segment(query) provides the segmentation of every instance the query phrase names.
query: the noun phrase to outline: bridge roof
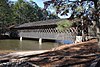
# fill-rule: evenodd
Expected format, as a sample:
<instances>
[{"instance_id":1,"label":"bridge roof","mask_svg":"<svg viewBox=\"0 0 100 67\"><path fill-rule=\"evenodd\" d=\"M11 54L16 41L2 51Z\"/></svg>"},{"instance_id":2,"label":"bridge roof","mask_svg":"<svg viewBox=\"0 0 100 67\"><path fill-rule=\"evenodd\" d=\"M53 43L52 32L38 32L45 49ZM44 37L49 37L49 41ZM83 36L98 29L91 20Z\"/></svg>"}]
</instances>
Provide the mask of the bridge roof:
<instances>
[{"instance_id":1,"label":"bridge roof","mask_svg":"<svg viewBox=\"0 0 100 67\"><path fill-rule=\"evenodd\" d=\"M57 25L55 24L59 23L59 21L63 20L61 19L52 19L48 20L42 21L37 21L33 22L25 23L14 28L19 28L32 27L37 26L50 25Z\"/></svg>"}]
</instances>

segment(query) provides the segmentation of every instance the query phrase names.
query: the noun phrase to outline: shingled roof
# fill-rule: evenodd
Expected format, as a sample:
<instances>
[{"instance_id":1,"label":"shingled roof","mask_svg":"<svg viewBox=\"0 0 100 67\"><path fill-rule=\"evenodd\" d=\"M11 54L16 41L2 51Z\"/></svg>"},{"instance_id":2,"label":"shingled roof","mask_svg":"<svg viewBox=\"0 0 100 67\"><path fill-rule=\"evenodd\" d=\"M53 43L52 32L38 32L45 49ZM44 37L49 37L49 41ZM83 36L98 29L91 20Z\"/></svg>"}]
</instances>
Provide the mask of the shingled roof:
<instances>
[{"instance_id":1,"label":"shingled roof","mask_svg":"<svg viewBox=\"0 0 100 67\"><path fill-rule=\"evenodd\" d=\"M50 20L41 21L29 22L30 23L25 23L14 28L22 28L25 27L23 28L28 27L38 26L49 25L55 25L60 21L63 19L52 19Z\"/></svg>"}]
</instances>

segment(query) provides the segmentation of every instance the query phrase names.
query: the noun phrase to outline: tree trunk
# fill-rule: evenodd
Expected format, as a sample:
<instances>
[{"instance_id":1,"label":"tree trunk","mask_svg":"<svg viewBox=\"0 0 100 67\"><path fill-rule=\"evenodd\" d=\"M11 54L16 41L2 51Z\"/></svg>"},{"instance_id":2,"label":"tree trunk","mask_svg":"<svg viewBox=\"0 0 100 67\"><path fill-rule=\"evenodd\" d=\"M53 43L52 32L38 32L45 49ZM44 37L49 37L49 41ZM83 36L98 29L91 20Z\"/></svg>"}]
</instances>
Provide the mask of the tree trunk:
<instances>
[{"instance_id":1,"label":"tree trunk","mask_svg":"<svg viewBox=\"0 0 100 67\"><path fill-rule=\"evenodd\" d=\"M100 28L97 28L97 33L98 43L99 49L100 47Z\"/></svg>"},{"instance_id":2,"label":"tree trunk","mask_svg":"<svg viewBox=\"0 0 100 67\"><path fill-rule=\"evenodd\" d=\"M100 47L100 33L98 36L98 44Z\"/></svg>"}]
</instances>

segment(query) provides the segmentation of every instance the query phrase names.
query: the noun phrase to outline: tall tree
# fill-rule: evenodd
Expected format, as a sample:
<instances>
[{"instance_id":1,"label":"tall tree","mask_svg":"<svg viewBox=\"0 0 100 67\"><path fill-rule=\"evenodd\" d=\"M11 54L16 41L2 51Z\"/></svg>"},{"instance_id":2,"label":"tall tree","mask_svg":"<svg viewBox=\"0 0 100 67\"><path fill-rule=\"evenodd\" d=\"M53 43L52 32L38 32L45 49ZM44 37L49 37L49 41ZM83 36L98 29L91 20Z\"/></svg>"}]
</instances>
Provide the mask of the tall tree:
<instances>
[{"instance_id":1,"label":"tall tree","mask_svg":"<svg viewBox=\"0 0 100 67\"><path fill-rule=\"evenodd\" d=\"M9 2L8 0L0 0L0 21L1 31L0 29L1 33L4 33L6 29L5 29L8 24L12 21L12 13L10 12L12 12L10 7Z\"/></svg>"},{"instance_id":2,"label":"tall tree","mask_svg":"<svg viewBox=\"0 0 100 67\"><path fill-rule=\"evenodd\" d=\"M56 14L58 14L58 16L62 18L63 17L73 19L77 18L81 20L82 21L84 22L81 22L81 26L82 25L81 27L82 27L81 29L81 30L85 29L86 27L83 27L82 26L86 26L89 27L87 26L91 23L94 24L94 27L97 27L96 30L98 27L99 31L99 32L95 31L97 32L96 35L97 35L99 40L100 40L100 33L99 35L100 32L100 26L98 26L100 23L99 19L100 20L99 18L100 16L99 12L100 14L100 7L99 9L100 5L100 4L96 4L100 2L100 0L77 0L73 2L67 2L70 0L48 0L50 1L45 1L44 4L45 5L44 9L45 9L49 8L47 7L51 5L50 4L54 5L52 6L55 7L56 11ZM95 25L94 21L95 21L97 25ZM87 24L86 22L87 20ZM80 31L82 32L84 31ZM100 45L100 42L99 43Z\"/></svg>"},{"instance_id":3,"label":"tall tree","mask_svg":"<svg viewBox=\"0 0 100 67\"><path fill-rule=\"evenodd\" d=\"M31 22L38 20L43 16L41 10L39 6L38 8L38 6L35 2L31 1L29 2L22 0L18 0L13 6L13 10L15 17L16 22L20 23ZM40 13L41 14L38 13L39 11Z\"/></svg>"}]
</instances>

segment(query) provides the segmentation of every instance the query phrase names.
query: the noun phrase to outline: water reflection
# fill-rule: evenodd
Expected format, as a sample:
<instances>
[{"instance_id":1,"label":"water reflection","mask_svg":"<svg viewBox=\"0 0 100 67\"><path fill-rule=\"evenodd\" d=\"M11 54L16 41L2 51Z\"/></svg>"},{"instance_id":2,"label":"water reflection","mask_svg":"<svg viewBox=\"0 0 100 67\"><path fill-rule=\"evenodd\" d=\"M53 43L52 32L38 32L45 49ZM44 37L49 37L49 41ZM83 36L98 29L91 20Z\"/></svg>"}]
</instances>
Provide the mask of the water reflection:
<instances>
[{"instance_id":1,"label":"water reflection","mask_svg":"<svg viewBox=\"0 0 100 67\"><path fill-rule=\"evenodd\" d=\"M30 40L22 40L24 41L16 40L0 40L0 50L18 50L22 51L25 50L47 50L58 46L58 44L57 43L47 42L43 42L40 46L38 41Z\"/></svg>"},{"instance_id":2,"label":"water reflection","mask_svg":"<svg viewBox=\"0 0 100 67\"><path fill-rule=\"evenodd\" d=\"M42 49L42 44L39 44L39 49Z\"/></svg>"},{"instance_id":3,"label":"water reflection","mask_svg":"<svg viewBox=\"0 0 100 67\"><path fill-rule=\"evenodd\" d=\"M22 50L22 41L19 41L19 49Z\"/></svg>"}]
</instances>

